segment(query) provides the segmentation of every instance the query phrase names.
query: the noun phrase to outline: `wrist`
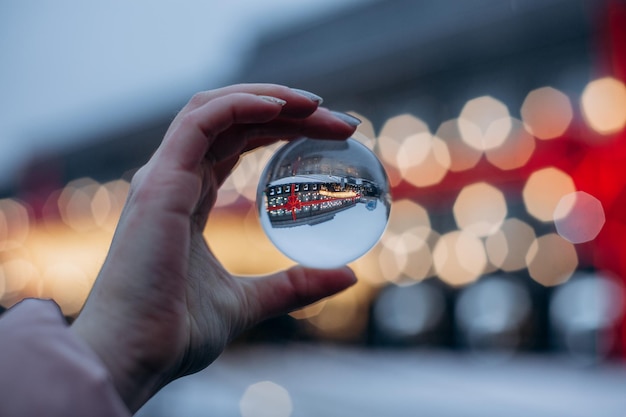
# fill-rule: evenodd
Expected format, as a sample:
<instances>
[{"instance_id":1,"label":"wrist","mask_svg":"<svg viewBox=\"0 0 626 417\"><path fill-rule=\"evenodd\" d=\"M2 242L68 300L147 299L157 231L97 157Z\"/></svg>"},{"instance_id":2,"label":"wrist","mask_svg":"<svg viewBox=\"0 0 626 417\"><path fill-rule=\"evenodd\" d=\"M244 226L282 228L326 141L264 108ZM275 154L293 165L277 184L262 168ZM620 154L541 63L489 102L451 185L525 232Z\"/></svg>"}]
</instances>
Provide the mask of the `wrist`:
<instances>
[{"instance_id":1,"label":"wrist","mask_svg":"<svg viewBox=\"0 0 626 417\"><path fill-rule=\"evenodd\" d=\"M164 374L148 365L145 359L144 354L132 340L128 333L124 334L109 324L98 321L90 320L88 314L81 314L71 326L71 330L81 339L99 359L111 378L112 383L119 395L130 411L134 413L162 387L168 382Z\"/></svg>"}]
</instances>

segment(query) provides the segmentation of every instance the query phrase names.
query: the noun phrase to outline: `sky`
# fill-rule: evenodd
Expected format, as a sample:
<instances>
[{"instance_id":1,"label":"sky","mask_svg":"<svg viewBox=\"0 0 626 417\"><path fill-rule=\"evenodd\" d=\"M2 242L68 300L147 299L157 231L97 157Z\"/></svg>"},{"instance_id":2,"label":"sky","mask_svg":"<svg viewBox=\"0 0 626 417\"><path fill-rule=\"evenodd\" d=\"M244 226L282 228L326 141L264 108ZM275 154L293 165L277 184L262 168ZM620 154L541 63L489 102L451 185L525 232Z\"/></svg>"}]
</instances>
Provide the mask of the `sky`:
<instances>
[{"instance_id":1,"label":"sky","mask_svg":"<svg viewBox=\"0 0 626 417\"><path fill-rule=\"evenodd\" d=\"M104 2L92 2L80 0L0 0L0 187L9 185L22 165L35 154L76 146L76 142L97 136L91 132L132 123L181 105L196 91L221 85L237 68L242 58L259 34L332 12L368 0L238 0L220 1L194 0L111 0Z\"/></svg>"}]
</instances>

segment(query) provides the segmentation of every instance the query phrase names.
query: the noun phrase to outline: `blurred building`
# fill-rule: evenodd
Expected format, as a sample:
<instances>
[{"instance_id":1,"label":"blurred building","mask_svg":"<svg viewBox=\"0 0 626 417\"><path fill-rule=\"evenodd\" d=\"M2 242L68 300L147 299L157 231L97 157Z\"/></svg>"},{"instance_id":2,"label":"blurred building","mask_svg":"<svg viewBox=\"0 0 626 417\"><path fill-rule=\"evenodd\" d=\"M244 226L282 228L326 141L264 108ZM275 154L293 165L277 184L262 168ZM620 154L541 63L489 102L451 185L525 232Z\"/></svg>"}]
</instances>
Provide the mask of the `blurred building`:
<instances>
[{"instance_id":1,"label":"blurred building","mask_svg":"<svg viewBox=\"0 0 626 417\"><path fill-rule=\"evenodd\" d=\"M626 65L626 5L622 1L548 0L446 0L389 0L369 2L294 28L280 28L262 38L232 82L275 82L316 92L334 109L351 112L364 120L356 136L378 154L389 174L395 203L390 224L380 244L353 265L363 282L351 291L274 323L288 337L318 337L378 344L381 340L468 348L549 349L569 343L557 343L558 332L552 332L549 313L553 290L565 285L578 270L613 281L620 295L626 275L624 234L626 219L620 204L626 198L622 178L625 163ZM104 138L95 145L66 154L41 156L26 169L15 189L5 190L2 208L7 223L1 260L7 282L2 298L6 305L24 295L53 296L67 303L66 314L76 313L101 260L133 170L150 158L177 109L168 115L155 115L154 122ZM268 157L267 152L246 156L221 193L214 224L215 251L235 274L261 273L291 264L268 243L253 217L258 175ZM617 353L625 345L626 334L619 296L610 318L583 332L593 338L611 333L611 343L597 354ZM74 251L57 270L46 263L54 257L41 247L47 233L58 233L60 250ZM85 239L92 239L99 253L75 252ZM412 292L391 296L388 288L408 289ZM239 237L220 244L219 233ZM582 304L583 311L604 302ZM476 282L485 283L479 290L469 291ZM429 303L419 302L425 293ZM455 309L460 298L464 307Z\"/></svg>"}]
</instances>

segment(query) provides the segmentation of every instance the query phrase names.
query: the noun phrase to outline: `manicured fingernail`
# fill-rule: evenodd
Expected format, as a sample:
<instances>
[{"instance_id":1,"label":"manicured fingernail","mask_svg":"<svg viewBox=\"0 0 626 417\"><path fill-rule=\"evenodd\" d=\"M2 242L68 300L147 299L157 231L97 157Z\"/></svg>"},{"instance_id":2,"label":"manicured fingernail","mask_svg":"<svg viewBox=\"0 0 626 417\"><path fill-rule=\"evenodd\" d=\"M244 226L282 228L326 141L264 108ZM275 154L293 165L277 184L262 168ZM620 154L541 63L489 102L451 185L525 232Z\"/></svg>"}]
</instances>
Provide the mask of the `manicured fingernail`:
<instances>
[{"instance_id":1,"label":"manicured fingernail","mask_svg":"<svg viewBox=\"0 0 626 417\"><path fill-rule=\"evenodd\" d=\"M361 120L349 114L335 111L331 111L332 114L339 119L353 127L355 127L361 124Z\"/></svg>"},{"instance_id":2,"label":"manicured fingernail","mask_svg":"<svg viewBox=\"0 0 626 417\"><path fill-rule=\"evenodd\" d=\"M259 97L264 100L269 102L283 106L286 104L286 101L282 99L276 97L263 95L260 95Z\"/></svg>"},{"instance_id":3,"label":"manicured fingernail","mask_svg":"<svg viewBox=\"0 0 626 417\"><path fill-rule=\"evenodd\" d=\"M319 104L323 103L323 99L319 96L315 94L308 91L295 88L290 89L296 93L305 97Z\"/></svg>"}]
</instances>

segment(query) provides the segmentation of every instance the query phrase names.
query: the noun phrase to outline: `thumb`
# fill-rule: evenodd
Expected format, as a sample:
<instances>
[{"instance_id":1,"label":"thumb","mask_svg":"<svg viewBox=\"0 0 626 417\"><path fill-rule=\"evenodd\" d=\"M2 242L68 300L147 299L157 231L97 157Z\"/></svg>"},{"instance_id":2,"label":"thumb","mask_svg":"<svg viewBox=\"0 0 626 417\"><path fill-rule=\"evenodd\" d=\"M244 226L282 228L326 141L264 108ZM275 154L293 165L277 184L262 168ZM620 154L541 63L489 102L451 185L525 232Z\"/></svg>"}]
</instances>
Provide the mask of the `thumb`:
<instances>
[{"instance_id":1,"label":"thumb","mask_svg":"<svg viewBox=\"0 0 626 417\"><path fill-rule=\"evenodd\" d=\"M249 308L247 324L252 325L262 320L298 309L344 290L356 283L356 278L352 270L347 267L326 270L314 269L298 266L264 277L245 280L247 303Z\"/></svg>"}]
</instances>

